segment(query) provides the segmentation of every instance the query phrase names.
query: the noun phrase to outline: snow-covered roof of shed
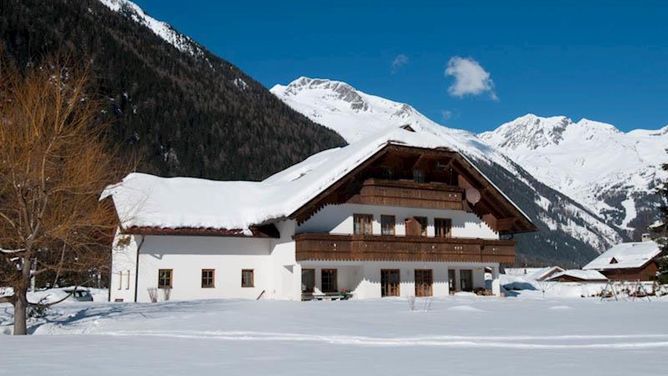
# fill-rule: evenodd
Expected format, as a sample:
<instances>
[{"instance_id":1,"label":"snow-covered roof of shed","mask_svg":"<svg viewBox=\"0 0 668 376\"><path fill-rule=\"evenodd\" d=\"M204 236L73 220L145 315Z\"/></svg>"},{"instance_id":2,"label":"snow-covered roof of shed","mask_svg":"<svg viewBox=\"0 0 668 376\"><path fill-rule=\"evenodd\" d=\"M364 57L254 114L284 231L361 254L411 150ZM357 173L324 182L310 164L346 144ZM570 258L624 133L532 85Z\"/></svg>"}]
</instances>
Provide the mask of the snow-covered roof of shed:
<instances>
[{"instance_id":1,"label":"snow-covered roof of shed","mask_svg":"<svg viewBox=\"0 0 668 376\"><path fill-rule=\"evenodd\" d=\"M567 276L587 281L598 281L607 280L607 277L601 273L595 270L588 270L570 269L556 274L548 279L548 281L555 280L563 276Z\"/></svg>"},{"instance_id":2,"label":"snow-covered roof of shed","mask_svg":"<svg viewBox=\"0 0 668 376\"><path fill-rule=\"evenodd\" d=\"M112 196L122 228L136 227L240 229L249 234L249 227L289 216L310 200L389 144L427 148L447 148L457 152L460 148L454 142L427 132L414 132L399 128L382 131L344 147L331 149L318 153L295 165L277 173L260 182L240 181L216 181L194 178L163 178L141 173L131 173L120 182L105 189L101 198ZM524 216L529 219L508 197L504 195Z\"/></svg>"},{"instance_id":3,"label":"snow-covered roof of shed","mask_svg":"<svg viewBox=\"0 0 668 376\"><path fill-rule=\"evenodd\" d=\"M621 243L611 248L599 256L583 267L583 270L603 270L614 269L639 268L643 266L648 262L660 254L661 250L656 242L649 241L639 242Z\"/></svg>"}]
</instances>

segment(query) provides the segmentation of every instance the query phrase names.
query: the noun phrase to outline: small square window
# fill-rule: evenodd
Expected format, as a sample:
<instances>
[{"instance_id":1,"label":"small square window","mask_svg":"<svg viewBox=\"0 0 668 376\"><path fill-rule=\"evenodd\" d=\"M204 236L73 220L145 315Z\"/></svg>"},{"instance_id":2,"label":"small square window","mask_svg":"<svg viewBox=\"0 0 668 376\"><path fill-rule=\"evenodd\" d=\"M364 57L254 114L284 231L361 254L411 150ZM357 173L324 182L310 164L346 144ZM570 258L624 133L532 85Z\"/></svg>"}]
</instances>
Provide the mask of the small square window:
<instances>
[{"instance_id":1,"label":"small square window","mask_svg":"<svg viewBox=\"0 0 668 376\"><path fill-rule=\"evenodd\" d=\"M215 286L215 270L213 269L202 269L201 274L201 287L204 288L214 288Z\"/></svg>"},{"instance_id":2,"label":"small square window","mask_svg":"<svg viewBox=\"0 0 668 376\"><path fill-rule=\"evenodd\" d=\"M438 237L443 237L447 238L451 237L452 221L451 219L443 218L434 218L435 236Z\"/></svg>"},{"instance_id":3,"label":"small square window","mask_svg":"<svg viewBox=\"0 0 668 376\"><path fill-rule=\"evenodd\" d=\"M158 274L158 288L164 289L168 288L172 288L173 278L173 270L171 269L159 269Z\"/></svg>"},{"instance_id":4,"label":"small square window","mask_svg":"<svg viewBox=\"0 0 668 376\"><path fill-rule=\"evenodd\" d=\"M372 229L373 215L367 214L353 214L354 227L353 232L357 235L372 235Z\"/></svg>"},{"instance_id":5,"label":"small square window","mask_svg":"<svg viewBox=\"0 0 668 376\"><path fill-rule=\"evenodd\" d=\"M383 235L387 235L391 236L395 235L395 226L396 220L395 216L389 215L381 215L381 234Z\"/></svg>"},{"instance_id":6,"label":"small square window","mask_svg":"<svg viewBox=\"0 0 668 376\"><path fill-rule=\"evenodd\" d=\"M242 274L241 287L254 287L254 270L250 269L244 269L243 271L242 269Z\"/></svg>"}]
</instances>

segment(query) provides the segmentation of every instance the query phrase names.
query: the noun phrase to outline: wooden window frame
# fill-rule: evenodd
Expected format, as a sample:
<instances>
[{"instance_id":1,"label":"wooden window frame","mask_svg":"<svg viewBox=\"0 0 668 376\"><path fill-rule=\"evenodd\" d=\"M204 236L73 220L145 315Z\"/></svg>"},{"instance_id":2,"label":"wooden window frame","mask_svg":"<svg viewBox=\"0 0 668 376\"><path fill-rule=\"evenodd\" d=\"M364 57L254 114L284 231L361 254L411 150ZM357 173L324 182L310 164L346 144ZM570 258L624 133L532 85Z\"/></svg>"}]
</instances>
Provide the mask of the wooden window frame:
<instances>
[{"instance_id":1,"label":"wooden window frame","mask_svg":"<svg viewBox=\"0 0 668 376\"><path fill-rule=\"evenodd\" d=\"M381 269L380 273L381 273L380 283L381 293L381 297L397 297L401 296L401 273L400 269ZM396 282L396 290L390 291L386 289L383 283L383 276L384 274L389 276L389 274L395 274L399 278ZM388 280L388 287L390 283Z\"/></svg>"},{"instance_id":2,"label":"wooden window frame","mask_svg":"<svg viewBox=\"0 0 668 376\"><path fill-rule=\"evenodd\" d=\"M328 268L324 269L321 269L321 291L324 293L331 293L338 292L338 269L334 268ZM331 273L333 272L334 277L332 281L333 281L333 288L331 288L325 289L324 277L325 273Z\"/></svg>"},{"instance_id":3,"label":"wooden window frame","mask_svg":"<svg viewBox=\"0 0 668 376\"><path fill-rule=\"evenodd\" d=\"M392 215L381 215L381 235L389 236L393 236L396 235L396 216ZM390 222L388 223L391 225L390 229L391 230L386 233L386 220Z\"/></svg>"},{"instance_id":4,"label":"wooden window frame","mask_svg":"<svg viewBox=\"0 0 668 376\"><path fill-rule=\"evenodd\" d=\"M452 236L452 219L450 218L434 218L434 235L435 237L446 238L451 238ZM439 226L439 224L447 224L447 232L442 233L441 229L446 227L443 226Z\"/></svg>"},{"instance_id":5,"label":"wooden window frame","mask_svg":"<svg viewBox=\"0 0 668 376\"><path fill-rule=\"evenodd\" d=\"M201 269L201 288L215 288L215 269ZM205 279L207 280L210 278L210 285L205 285ZM210 277L206 276L205 278L205 273L209 273L210 271L211 275Z\"/></svg>"},{"instance_id":6,"label":"wooden window frame","mask_svg":"<svg viewBox=\"0 0 668 376\"><path fill-rule=\"evenodd\" d=\"M414 275L415 297L428 297L433 296L433 269L414 269ZM426 279L430 283L426 289L421 286ZM429 278L425 278L426 275ZM420 278L417 277L420 276Z\"/></svg>"},{"instance_id":7,"label":"wooden window frame","mask_svg":"<svg viewBox=\"0 0 668 376\"><path fill-rule=\"evenodd\" d=\"M244 288L251 288L255 287L254 282L254 269L242 269L241 274L241 287ZM250 285L245 285L244 282L244 274L246 273L250 273Z\"/></svg>"},{"instance_id":8,"label":"wooden window frame","mask_svg":"<svg viewBox=\"0 0 668 376\"><path fill-rule=\"evenodd\" d=\"M364 214L355 213L353 216L353 235L373 235L373 214ZM360 222L358 227L358 221L363 219L369 220L366 222Z\"/></svg>"},{"instance_id":9,"label":"wooden window frame","mask_svg":"<svg viewBox=\"0 0 668 376\"><path fill-rule=\"evenodd\" d=\"M173 269L158 269L158 288L161 289L169 288L173 288ZM161 273L162 273L165 272L169 273L169 284L167 285L161 283L161 279L164 279L161 277Z\"/></svg>"}]
</instances>

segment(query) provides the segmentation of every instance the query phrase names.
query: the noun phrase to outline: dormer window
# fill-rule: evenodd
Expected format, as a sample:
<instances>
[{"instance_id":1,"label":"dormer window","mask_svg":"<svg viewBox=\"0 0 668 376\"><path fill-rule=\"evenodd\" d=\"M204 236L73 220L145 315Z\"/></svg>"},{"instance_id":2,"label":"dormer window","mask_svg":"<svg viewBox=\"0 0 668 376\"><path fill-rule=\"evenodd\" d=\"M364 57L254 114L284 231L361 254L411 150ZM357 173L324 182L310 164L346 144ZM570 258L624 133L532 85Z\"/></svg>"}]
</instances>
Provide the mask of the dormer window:
<instances>
[{"instance_id":1,"label":"dormer window","mask_svg":"<svg viewBox=\"0 0 668 376\"><path fill-rule=\"evenodd\" d=\"M617 262L616 258L613 257L610 261L610 264L618 264L618 260Z\"/></svg>"},{"instance_id":2,"label":"dormer window","mask_svg":"<svg viewBox=\"0 0 668 376\"><path fill-rule=\"evenodd\" d=\"M413 180L418 183L423 183L425 182L425 178L424 171L419 169L413 169Z\"/></svg>"}]
</instances>

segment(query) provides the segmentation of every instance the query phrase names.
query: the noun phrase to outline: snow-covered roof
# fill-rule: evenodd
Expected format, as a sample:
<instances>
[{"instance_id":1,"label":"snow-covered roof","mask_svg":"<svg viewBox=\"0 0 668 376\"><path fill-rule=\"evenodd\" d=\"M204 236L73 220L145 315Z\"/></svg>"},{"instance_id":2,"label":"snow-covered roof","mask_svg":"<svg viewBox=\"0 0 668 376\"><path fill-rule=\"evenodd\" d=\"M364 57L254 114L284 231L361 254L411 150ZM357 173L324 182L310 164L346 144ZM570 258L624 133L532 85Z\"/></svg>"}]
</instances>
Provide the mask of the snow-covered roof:
<instances>
[{"instance_id":1,"label":"snow-covered roof","mask_svg":"<svg viewBox=\"0 0 668 376\"><path fill-rule=\"evenodd\" d=\"M250 235L249 227L287 217L349 172L389 144L427 148L446 148L456 150L455 145L450 145L447 140L425 132L413 132L399 128L394 128L376 133L350 145L321 152L260 182L238 181L215 181L193 178L163 178L141 173L131 173L119 183L106 188L101 198L112 196L122 228L140 227L183 228L239 229Z\"/></svg>"},{"instance_id":2,"label":"snow-covered roof","mask_svg":"<svg viewBox=\"0 0 668 376\"><path fill-rule=\"evenodd\" d=\"M549 278L548 281L556 280L563 276L579 279L585 281L602 281L607 280L607 277L601 273L595 270L586 270L572 269L570 270L566 270L555 275Z\"/></svg>"},{"instance_id":3,"label":"snow-covered roof","mask_svg":"<svg viewBox=\"0 0 668 376\"><path fill-rule=\"evenodd\" d=\"M639 242L621 243L611 248L599 256L583 267L583 270L605 270L614 269L639 268L643 266L661 253L661 249L657 243L652 241L646 241L644 242Z\"/></svg>"}]
</instances>

